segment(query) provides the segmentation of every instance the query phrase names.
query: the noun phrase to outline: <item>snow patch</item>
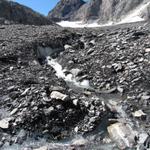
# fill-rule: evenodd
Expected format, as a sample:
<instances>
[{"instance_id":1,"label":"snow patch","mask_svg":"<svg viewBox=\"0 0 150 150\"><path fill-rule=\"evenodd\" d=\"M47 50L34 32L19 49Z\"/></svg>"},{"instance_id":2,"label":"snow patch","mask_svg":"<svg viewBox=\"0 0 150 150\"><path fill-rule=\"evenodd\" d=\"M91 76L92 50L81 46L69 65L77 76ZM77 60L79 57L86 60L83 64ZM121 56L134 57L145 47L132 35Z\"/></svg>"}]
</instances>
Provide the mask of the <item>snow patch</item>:
<instances>
[{"instance_id":1,"label":"snow patch","mask_svg":"<svg viewBox=\"0 0 150 150\"><path fill-rule=\"evenodd\" d=\"M110 22L106 24L98 24L97 21L96 21L92 23L88 23L90 24L86 23L87 24L84 23L82 22L84 21L75 21L77 22L73 21L75 22L67 21L60 21L62 22L58 22L57 24L63 27L78 28L86 28L84 27L89 28L100 27L105 26L109 26L113 24L113 22Z\"/></svg>"}]
</instances>

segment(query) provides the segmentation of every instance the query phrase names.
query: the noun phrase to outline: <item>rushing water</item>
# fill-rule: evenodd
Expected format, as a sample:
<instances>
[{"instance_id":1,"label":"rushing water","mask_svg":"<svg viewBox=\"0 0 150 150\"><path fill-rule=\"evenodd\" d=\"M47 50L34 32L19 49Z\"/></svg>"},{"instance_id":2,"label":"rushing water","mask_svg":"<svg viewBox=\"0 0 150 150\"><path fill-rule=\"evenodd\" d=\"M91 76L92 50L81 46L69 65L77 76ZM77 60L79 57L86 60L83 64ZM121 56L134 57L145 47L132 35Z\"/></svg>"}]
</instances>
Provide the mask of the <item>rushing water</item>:
<instances>
[{"instance_id":1,"label":"rushing water","mask_svg":"<svg viewBox=\"0 0 150 150\"><path fill-rule=\"evenodd\" d=\"M62 78L67 84L68 82L68 85L74 85L76 87L88 89L90 88L89 82L88 80L84 80L80 82L78 81L77 80L74 74L70 73L66 75L66 73L65 75L66 70L62 68L62 66L57 62L58 61L49 57L47 57L47 64L51 66L56 71L56 75L58 78Z\"/></svg>"}]
</instances>

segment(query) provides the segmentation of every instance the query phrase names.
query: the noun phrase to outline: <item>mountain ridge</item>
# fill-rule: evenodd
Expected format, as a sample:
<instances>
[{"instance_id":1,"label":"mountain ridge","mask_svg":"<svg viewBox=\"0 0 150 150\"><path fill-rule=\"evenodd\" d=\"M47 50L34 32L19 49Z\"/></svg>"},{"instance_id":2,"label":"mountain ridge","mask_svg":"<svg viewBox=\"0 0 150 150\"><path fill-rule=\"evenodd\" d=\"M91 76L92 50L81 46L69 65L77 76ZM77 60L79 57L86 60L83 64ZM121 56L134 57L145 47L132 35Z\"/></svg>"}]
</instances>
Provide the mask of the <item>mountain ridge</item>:
<instances>
[{"instance_id":1,"label":"mountain ridge","mask_svg":"<svg viewBox=\"0 0 150 150\"><path fill-rule=\"evenodd\" d=\"M2 24L9 23L7 24L17 23L22 24L39 25L51 25L53 24L51 20L46 18L46 17L37 12L26 6L24 6L16 2L11 1L1 0L0 3L0 16L1 20L0 23Z\"/></svg>"},{"instance_id":2,"label":"mountain ridge","mask_svg":"<svg viewBox=\"0 0 150 150\"><path fill-rule=\"evenodd\" d=\"M86 2L82 0L62 0L58 2L54 9L51 10L48 14L48 18L54 21L67 20L73 20L71 19L75 17L75 13L79 10L79 8L85 4Z\"/></svg>"},{"instance_id":3,"label":"mountain ridge","mask_svg":"<svg viewBox=\"0 0 150 150\"><path fill-rule=\"evenodd\" d=\"M96 21L100 24L102 24L110 22L118 22L122 20L130 15L136 11L140 10L143 6L147 6L140 12L138 12L137 16L133 16L131 19L131 20L135 17L137 17L137 21L144 20L149 20L150 16L150 1L148 0L135 0L137 1L131 0L91 0L88 2L86 2L83 4L77 9L72 12L70 12L70 14L72 13L75 15L71 15L66 18L68 19L64 19L64 17L59 16L59 19L57 19L57 9L59 4L59 14L61 14L61 9L66 7L67 3L67 0L61 0L51 12L50 10L48 17L51 18L50 16L56 16L55 19L55 21L60 21L64 20L71 21L82 21L85 23ZM63 4L63 5L60 4L64 3Z\"/></svg>"}]
</instances>

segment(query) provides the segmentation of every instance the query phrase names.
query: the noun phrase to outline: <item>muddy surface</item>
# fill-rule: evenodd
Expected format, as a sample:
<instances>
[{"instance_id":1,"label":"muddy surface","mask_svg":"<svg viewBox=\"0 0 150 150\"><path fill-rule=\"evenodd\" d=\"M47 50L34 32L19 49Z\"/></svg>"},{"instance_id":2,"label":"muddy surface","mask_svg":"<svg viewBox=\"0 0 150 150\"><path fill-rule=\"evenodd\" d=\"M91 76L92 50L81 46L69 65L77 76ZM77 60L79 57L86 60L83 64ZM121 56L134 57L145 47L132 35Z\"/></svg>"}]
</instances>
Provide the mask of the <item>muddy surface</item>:
<instances>
[{"instance_id":1,"label":"muddy surface","mask_svg":"<svg viewBox=\"0 0 150 150\"><path fill-rule=\"evenodd\" d=\"M45 150L50 149L113 149L116 145L115 141L111 140L107 132L107 127L121 119L121 122L131 123L134 130L146 134L150 134L150 112L149 107L150 95L149 91L150 87L150 29L148 24L142 23L137 24L130 24L111 27L90 29L67 29L58 27L44 26L39 27L33 26L14 25L0 26L0 119L0 145L2 149L37 149L41 147ZM52 66L48 64L46 58L49 56L61 65L64 70L63 74L75 76L75 80L79 83L85 80L90 82L89 88L78 87L70 82L66 82L63 77L58 77L56 70ZM148 135L140 146L144 149L149 147ZM135 136L134 147L138 146L138 137Z\"/></svg>"}]
</instances>

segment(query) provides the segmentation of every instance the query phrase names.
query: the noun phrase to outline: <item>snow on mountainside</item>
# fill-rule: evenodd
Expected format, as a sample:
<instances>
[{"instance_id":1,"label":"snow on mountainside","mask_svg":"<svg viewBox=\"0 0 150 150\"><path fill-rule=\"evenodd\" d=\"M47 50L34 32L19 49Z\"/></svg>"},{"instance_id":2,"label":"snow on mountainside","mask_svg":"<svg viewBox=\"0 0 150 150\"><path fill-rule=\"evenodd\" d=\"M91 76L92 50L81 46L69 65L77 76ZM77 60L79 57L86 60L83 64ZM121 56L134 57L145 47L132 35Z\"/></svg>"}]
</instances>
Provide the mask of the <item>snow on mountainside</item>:
<instances>
[{"instance_id":1,"label":"snow on mountainside","mask_svg":"<svg viewBox=\"0 0 150 150\"><path fill-rule=\"evenodd\" d=\"M148 10L149 5L150 7L150 2L145 2L147 3L144 3L139 6L124 18L122 19L120 23L134 22L143 21L146 19L143 17L144 10L145 12L147 8L147 12Z\"/></svg>"},{"instance_id":2,"label":"snow on mountainside","mask_svg":"<svg viewBox=\"0 0 150 150\"><path fill-rule=\"evenodd\" d=\"M59 19L60 22L58 24L65 27L96 27L110 25L114 24L118 24L134 22L150 20L150 0L103 0L91 0L91 1L84 4L77 10L73 12L74 14L74 16L70 16L68 19L60 18ZM65 3L66 2L62 0L64 2L63 4L63 8L66 4ZM52 12L56 12L55 11L57 7L53 9ZM59 5L59 8L61 8L61 5ZM51 13L50 11L49 16ZM61 13L60 10L59 13Z\"/></svg>"}]
</instances>

